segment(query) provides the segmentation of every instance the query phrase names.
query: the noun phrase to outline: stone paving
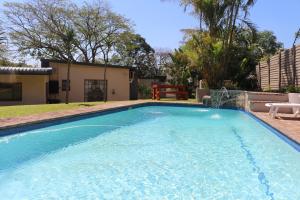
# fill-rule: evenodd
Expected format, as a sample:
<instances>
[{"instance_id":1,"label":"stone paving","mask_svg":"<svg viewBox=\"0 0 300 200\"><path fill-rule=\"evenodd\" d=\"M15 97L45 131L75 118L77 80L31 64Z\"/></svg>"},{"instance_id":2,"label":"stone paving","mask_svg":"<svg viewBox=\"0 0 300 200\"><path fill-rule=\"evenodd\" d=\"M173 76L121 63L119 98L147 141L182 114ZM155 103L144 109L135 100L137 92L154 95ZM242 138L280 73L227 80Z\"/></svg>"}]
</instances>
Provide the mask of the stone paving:
<instances>
[{"instance_id":1,"label":"stone paving","mask_svg":"<svg viewBox=\"0 0 300 200\"><path fill-rule=\"evenodd\" d=\"M75 109L64 110L52 112L48 112L44 113L31 115L27 116L23 116L10 118L0 119L0 129L8 128L11 127L15 127L24 125L29 124L41 122L54 120L55 119L65 118L71 116L81 115L94 112L116 108L143 103L145 102L143 101L124 101L120 102L110 102L97 105L96 106L86 107Z\"/></svg>"},{"instance_id":2,"label":"stone paving","mask_svg":"<svg viewBox=\"0 0 300 200\"><path fill-rule=\"evenodd\" d=\"M283 133L291 139L295 141L299 144L300 144L300 117L294 118L292 114L287 114L279 113L275 119L272 119L269 115L268 113L260 112L252 112L255 116L259 118L273 127Z\"/></svg>"},{"instance_id":3,"label":"stone paving","mask_svg":"<svg viewBox=\"0 0 300 200\"><path fill-rule=\"evenodd\" d=\"M46 121L50 121L55 119L66 118L71 116L82 115L95 112L130 106L152 102L173 103L182 103L197 104L196 102L184 101L163 101L141 100L134 101L123 101L111 102L105 103L90 107L87 107L70 110L65 110L32 115L28 116L16 117L12 118L0 119L0 129L3 129L11 127L15 127L24 125L29 124L42 122ZM272 126L280 131L293 140L300 144L300 118L293 118L292 115L284 114L278 114L278 117L275 119L271 119L268 115L268 113L258 112L252 112L254 115Z\"/></svg>"},{"instance_id":4,"label":"stone paving","mask_svg":"<svg viewBox=\"0 0 300 200\"><path fill-rule=\"evenodd\" d=\"M147 103L152 102L157 102L159 101L147 100L136 100L132 101L121 101L109 102L89 107L86 107L74 109L64 110L52 112L48 112L44 113L31 115L27 116L23 116L10 118L0 119L0 130L3 129L13 127L23 126L23 125L36 123L50 121L55 119L59 119L66 118L71 116L75 116L102 111L114 109L123 107L130 106ZM184 103L195 104L195 102L185 101L160 101L158 102L169 103Z\"/></svg>"}]
</instances>

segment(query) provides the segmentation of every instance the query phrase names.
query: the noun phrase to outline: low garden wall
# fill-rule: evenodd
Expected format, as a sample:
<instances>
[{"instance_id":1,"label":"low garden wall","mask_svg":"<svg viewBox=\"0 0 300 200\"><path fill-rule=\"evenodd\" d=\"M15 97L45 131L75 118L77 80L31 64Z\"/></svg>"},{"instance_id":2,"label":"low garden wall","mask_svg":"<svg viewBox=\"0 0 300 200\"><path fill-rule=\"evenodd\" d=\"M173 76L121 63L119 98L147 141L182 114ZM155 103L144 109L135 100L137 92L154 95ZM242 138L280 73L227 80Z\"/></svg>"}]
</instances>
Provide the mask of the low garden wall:
<instances>
[{"instance_id":1,"label":"low garden wall","mask_svg":"<svg viewBox=\"0 0 300 200\"><path fill-rule=\"evenodd\" d=\"M196 91L196 98L197 102L202 102L204 96L210 95L210 90L208 89L203 89L197 88Z\"/></svg>"},{"instance_id":2,"label":"low garden wall","mask_svg":"<svg viewBox=\"0 0 300 200\"><path fill-rule=\"evenodd\" d=\"M261 112L268 112L269 108L264 105L268 103L289 102L289 97L287 93L278 93L260 92L256 92L237 90L228 90L229 98L227 98L225 92L222 97L222 91L218 90L197 89L197 101L209 106L214 107L232 107L244 109L248 111ZM280 108L279 112L288 113L292 113L292 109L286 108Z\"/></svg>"},{"instance_id":3,"label":"low garden wall","mask_svg":"<svg viewBox=\"0 0 300 200\"><path fill-rule=\"evenodd\" d=\"M250 110L256 112L268 112L269 110L269 108L264 105L267 103L274 103L287 102L289 101L288 94L284 93L279 93L261 92L247 92L247 101L246 110ZM280 108L280 110L278 111L285 113L291 113L291 109L287 108Z\"/></svg>"}]
</instances>

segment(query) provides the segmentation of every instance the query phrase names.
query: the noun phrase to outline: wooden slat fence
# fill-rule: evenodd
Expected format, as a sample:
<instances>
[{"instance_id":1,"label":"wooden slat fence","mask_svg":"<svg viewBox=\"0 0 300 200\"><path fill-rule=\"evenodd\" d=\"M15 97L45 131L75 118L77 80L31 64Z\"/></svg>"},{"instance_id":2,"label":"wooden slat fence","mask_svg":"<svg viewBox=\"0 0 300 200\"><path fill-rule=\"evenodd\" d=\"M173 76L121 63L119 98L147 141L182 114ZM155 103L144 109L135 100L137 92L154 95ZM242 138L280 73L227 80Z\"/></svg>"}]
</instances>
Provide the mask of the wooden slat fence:
<instances>
[{"instance_id":1,"label":"wooden slat fence","mask_svg":"<svg viewBox=\"0 0 300 200\"><path fill-rule=\"evenodd\" d=\"M260 61L256 67L256 71L258 80L258 83L262 90L272 90L276 91L288 86L291 85L298 87L300 87L300 44L290 49L280 51L269 59Z\"/></svg>"}]
</instances>

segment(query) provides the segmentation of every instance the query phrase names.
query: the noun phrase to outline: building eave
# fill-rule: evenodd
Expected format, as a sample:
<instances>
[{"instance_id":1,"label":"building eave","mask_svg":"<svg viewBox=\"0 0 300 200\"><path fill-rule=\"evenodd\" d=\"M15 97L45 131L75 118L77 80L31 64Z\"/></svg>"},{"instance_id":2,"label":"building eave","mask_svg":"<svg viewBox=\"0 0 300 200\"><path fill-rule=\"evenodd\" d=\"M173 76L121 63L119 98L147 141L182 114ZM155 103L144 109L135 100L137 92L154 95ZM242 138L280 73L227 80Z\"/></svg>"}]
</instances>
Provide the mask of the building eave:
<instances>
[{"instance_id":1,"label":"building eave","mask_svg":"<svg viewBox=\"0 0 300 200\"><path fill-rule=\"evenodd\" d=\"M131 66L113 65L111 64L104 65L106 64L95 63L79 62L71 62L72 66L81 65L95 67L106 67L111 68L128 69L133 69L133 67ZM67 61L51 59L41 59L41 67L44 68L50 67L50 63L54 63L67 64Z\"/></svg>"},{"instance_id":2,"label":"building eave","mask_svg":"<svg viewBox=\"0 0 300 200\"><path fill-rule=\"evenodd\" d=\"M0 74L18 75L48 75L52 73L52 68L49 67L47 68L28 67L18 67L4 66L0 66Z\"/></svg>"}]
</instances>

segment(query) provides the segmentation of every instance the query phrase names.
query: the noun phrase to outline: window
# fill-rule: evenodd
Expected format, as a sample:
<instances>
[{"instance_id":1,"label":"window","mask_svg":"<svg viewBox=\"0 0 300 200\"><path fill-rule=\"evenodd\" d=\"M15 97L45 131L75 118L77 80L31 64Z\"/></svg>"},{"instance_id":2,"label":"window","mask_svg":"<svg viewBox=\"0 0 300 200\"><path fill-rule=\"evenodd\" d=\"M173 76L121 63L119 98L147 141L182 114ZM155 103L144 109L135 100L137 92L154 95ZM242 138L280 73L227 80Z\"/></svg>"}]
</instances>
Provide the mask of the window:
<instances>
[{"instance_id":1,"label":"window","mask_svg":"<svg viewBox=\"0 0 300 200\"><path fill-rule=\"evenodd\" d=\"M85 102L100 101L104 100L104 91L105 84L104 80L85 80L84 85L84 100Z\"/></svg>"},{"instance_id":2,"label":"window","mask_svg":"<svg viewBox=\"0 0 300 200\"><path fill-rule=\"evenodd\" d=\"M67 85L67 80L62 80L62 91L66 91ZM69 81L69 92L70 90L70 79Z\"/></svg>"},{"instance_id":3,"label":"window","mask_svg":"<svg viewBox=\"0 0 300 200\"><path fill-rule=\"evenodd\" d=\"M0 101L22 101L22 83L0 83Z\"/></svg>"},{"instance_id":4,"label":"window","mask_svg":"<svg viewBox=\"0 0 300 200\"><path fill-rule=\"evenodd\" d=\"M59 82L57 81L49 81L49 94L58 94L59 92Z\"/></svg>"}]
</instances>

